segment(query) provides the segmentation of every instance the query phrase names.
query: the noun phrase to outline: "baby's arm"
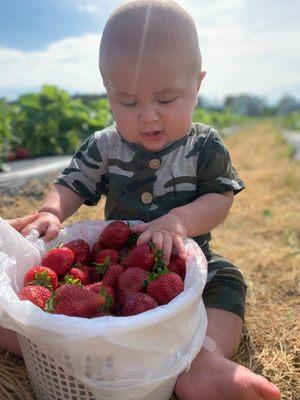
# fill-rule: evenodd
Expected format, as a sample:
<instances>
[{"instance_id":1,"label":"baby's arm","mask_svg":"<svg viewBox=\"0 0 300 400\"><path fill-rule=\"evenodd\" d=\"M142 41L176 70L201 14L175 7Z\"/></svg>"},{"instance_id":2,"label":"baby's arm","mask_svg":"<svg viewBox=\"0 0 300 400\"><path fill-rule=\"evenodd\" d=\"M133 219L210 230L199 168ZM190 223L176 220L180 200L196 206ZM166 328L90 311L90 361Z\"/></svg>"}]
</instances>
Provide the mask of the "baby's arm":
<instances>
[{"instance_id":1,"label":"baby's arm","mask_svg":"<svg viewBox=\"0 0 300 400\"><path fill-rule=\"evenodd\" d=\"M170 211L170 213L182 219L183 222L186 227L188 237L193 237L207 233L211 231L225 220L232 205L234 200L234 194L232 190L221 194L217 193L209 193L201 196L192 202L184 206L178 207Z\"/></svg>"},{"instance_id":2,"label":"baby's arm","mask_svg":"<svg viewBox=\"0 0 300 400\"><path fill-rule=\"evenodd\" d=\"M214 193L209 193L201 196L192 202L186 205L172 209L169 213L159 218L148 223L138 225L134 230L140 234L138 243L142 243L153 240L159 248L163 249L166 261L169 261L170 256L173 244L176 247L181 257L185 258L185 250L182 239L184 236L193 237L204 234L209 232L224 221L233 203L233 190L222 194Z\"/></svg>"},{"instance_id":3,"label":"baby's arm","mask_svg":"<svg viewBox=\"0 0 300 400\"><path fill-rule=\"evenodd\" d=\"M83 204L84 200L83 198L72 190L62 185L56 184L47 196L39 211L39 215L36 220L25 227L21 232L26 237L32 229L36 229L45 240L49 241L55 238L58 234L61 228L61 223L70 216Z\"/></svg>"}]
</instances>

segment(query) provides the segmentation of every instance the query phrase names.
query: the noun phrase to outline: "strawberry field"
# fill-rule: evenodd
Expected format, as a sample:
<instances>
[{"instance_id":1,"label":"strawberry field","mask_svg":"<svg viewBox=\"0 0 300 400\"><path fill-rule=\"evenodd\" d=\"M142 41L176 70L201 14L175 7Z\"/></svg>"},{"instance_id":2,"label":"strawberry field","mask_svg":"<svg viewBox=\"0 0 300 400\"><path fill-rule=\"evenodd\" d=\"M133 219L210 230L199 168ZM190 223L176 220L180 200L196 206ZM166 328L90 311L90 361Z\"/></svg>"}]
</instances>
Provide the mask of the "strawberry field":
<instances>
[{"instance_id":1,"label":"strawberry field","mask_svg":"<svg viewBox=\"0 0 300 400\"><path fill-rule=\"evenodd\" d=\"M112 115L106 98L95 98L91 96L87 99L79 97L72 97L65 91L54 86L44 85L39 93L30 93L22 95L14 102L10 102L0 99L0 162L31 157L68 154L72 154L81 142L93 132L102 129L112 122ZM243 122L245 118L228 112L206 111L196 109L194 120L199 121L222 128Z\"/></svg>"},{"instance_id":2,"label":"strawberry field","mask_svg":"<svg viewBox=\"0 0 300 400\"><path fill-rule=\"evenodd\" d=\"M299 232L300 198L300 165L292 157L287 145L273 120L263 120L254 124L243 127L233 135L225 138L235 166L246 184L246 189L238 195L227 219L213 234L213 249L238 265L245 275L248 285L247 309L243 339L235 357L237 361L259 374L264 375L281 388L283 400L299 400L300 387L299 380L300 365L299 316L300 311L299 292L300 237ZM23 361L2 350L0 354L0 399L35 400ZM42 191L38 195L25 192L13 198L1 195L1 217L9 218L24 214L39 206L43 195ZM84 219L90 220L103 218L104 198L97 207L84 206L66 221L65 225ZM46 192L51 183L51 179L43 184Z\"/></svg>"}]
</instances>

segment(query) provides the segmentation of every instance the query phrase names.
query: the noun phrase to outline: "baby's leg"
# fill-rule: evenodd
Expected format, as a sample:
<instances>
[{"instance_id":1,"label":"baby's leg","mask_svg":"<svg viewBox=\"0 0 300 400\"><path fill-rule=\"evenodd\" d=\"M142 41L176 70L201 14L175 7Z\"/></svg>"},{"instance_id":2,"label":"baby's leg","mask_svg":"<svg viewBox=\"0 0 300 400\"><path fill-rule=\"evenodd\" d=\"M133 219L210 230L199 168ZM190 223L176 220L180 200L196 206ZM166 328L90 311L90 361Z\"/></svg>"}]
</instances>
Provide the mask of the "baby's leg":
<instances>
[{"instance_id":1,"label":"baby's leg","mask_svg":"<svg viewBox=\"0 0 300 400\"><path fill-rule=\"evenodd\" d=\"M5 349L14 354L21 357L22 355L21 348L18 339L17 335L14 331L6 329L0 326L0 347Z\"/></svg>"},{"instance_id":2,"label":"baby's leg","mask_svg":"<svg viewBox=\"0 0 300 400\"><path fill-rule=\"evenodd\" d=\"M208 322L207 336L214 340L216 346L214 351L209 351L203 348L193 362L189 371L181 374L178 379L176 384L175 391L180 400L280 400L280 392L278 388L261 376L255 374L246 368L231 361L230 358L234 353L240 340L242 328L242 319L235 314L228 311L219 309L207 308Z\"/></svg>"}]
</instances>

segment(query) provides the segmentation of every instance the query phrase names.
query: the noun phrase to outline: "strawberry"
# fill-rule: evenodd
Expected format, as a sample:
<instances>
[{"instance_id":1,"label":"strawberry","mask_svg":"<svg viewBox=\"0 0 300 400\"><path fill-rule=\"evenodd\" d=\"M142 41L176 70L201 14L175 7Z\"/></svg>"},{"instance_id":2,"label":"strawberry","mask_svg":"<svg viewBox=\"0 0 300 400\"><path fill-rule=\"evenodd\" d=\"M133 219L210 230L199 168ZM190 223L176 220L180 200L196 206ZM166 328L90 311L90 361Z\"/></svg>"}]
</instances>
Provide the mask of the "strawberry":
<instances>
[{"instance_id":1,"label":"strawberry","mask_svg":"<svg viewBox=\"0 0 300 400\"><path fill-rule=\"evenodd\" d=\"M18 147L16 150L16 158L19 159L26 159L31 157L31 155L28 149L24 147Z\"/></svg>"},{"instance_id":2,"label":"strawberry","mask_svg":"<svg viewBox=\"0 0 300 400\"><path fill-rule=\"evenodd\" d=\"M98 282L103 277L107 270L110 265L114 263L118 263L119 258L119 254L116 250L112 249L103 249L105 250L101 250L95 258L95 262L91 263L96 267L92 267L93 269L90 273L90 281L93 282Z\"/></svg>"},{"instance_id":3,"label":"strawberry","mask_svg":"<svg viewBox=\"0 0 300 400\"><path fill-rule=\"evenodd\" d=\"M114 289L109 286L102 283L104 282L99 282L85 286L85 290L92 291L98 294L103 300L103 304L101 307L100 311L102 312L106 312L113 311L116 301L116 295Z\"/></svg>"},{"instance_id":4,"label":"strawberry","mask_svg":"<svg viewBox=\"0 0 300 400\"><path fill-rule=\"evenodd\" d=\"M90 317L95 314L100 310L104 303L103 299L99 295L92 291L89 291L84 288L80 286L74 285L64 284L55 291L53 299L47 303L47 311L53 311L57 314L62 314L70 316L85 317Z\"/></svg>"},{"instance_id":5,"label":"strawberry","mask_svg":"<svg viewBox=\"0 0 300 400\"><path fill-rule=\"evenodd\" d=\"M184 284L182 278L178 274L171 272L163 273L157 277L154 277L154 280L149 279L147 284L146 293L153 297L157 301L159 305L166 304L168 303L180 293L184 290Z\"/></svg>"},{"instance_id":6,"label":"strawberry","mask_svg":"<svg viewBox=\"0 0 300 400\"><path fill-rule=\"evenodd\" d=\"M122 264L125 269L132 267L142 268L151 272L154 265L155 260L154 253L149 243L145 243L136 246L132 249L128 255L123 259Z\"/></svg>"},{"instance_id":7,"label":"strawberry","mask_svg":"<svg viewBox=\"0 0 300 400\"><path fill-rule=\"evenodd\" d=\"M30 301L42 309L44 309L46 305L46 302L51 298L52 294L52 292L47 288L43 286L35 285L29 285L24 287L18 292L18 296L20 300L28 300Z\"/></svg>"},{"instance_id":8,"label":"strawberry","mask_svg":"<svg viewBox=\"0 0 300 400\"><path fill-rule=\"evenodd\" d=\"M186 261L183 259L178 256L180 255L175 254L171 254L170 261L168 267L169 271L176 273L181 276L181 277L184 281L185 278L186 272Z\"/></svg>"},{"instance_id":9,"label":"strawberry","mask_svg":"<svg viewBox=\"0 0 300 400\"><path fill-rule=\"evenodd\" d=\"M99 252L96 256L94 262L98 264L101 264L105 262L106 261L110 263L118 263L119 261L119 253L115 249L107 248L109 249L104 249Z\"/></svg>"},{"instance_id":10,"label":"strawberry","mask_svg":"<svg viewBox=\"0 0 300 400\"><path fill-rule=\"evenodd\" d=\"M93 262L95 261L96 257L100 251L104 249L104 248L99 242L95 242L92 248L92 250L90 256L90 261Z\"/></svg>"},{"instance_id":11,"label":"strawberry","mask_svg":"<svg viewBox=\"0 0 300 400\"><path fill-rule=\"evenodd\" d=\"M64 277L64 281L67 283L73 284L77 284L79 283L84 286L89 284L90 282L89 273L90 275L90 267L86 266L83 266L79 267L72 267L69 271Z\"/></svg>"},{"instance_id":12,"label":"strawberry","mask_svg":"<svg viewBox=\"0 0 300 400\"><path fill-rule=\"evenodd\" d=\"M125 222L117 220L112 222L104 228L99 238L99 242L105 247L120 249L126 245L129 239L131 232L130 228Z\"/></svg>"},{"instance_id":13,"label":"strawberry","mask_svg":"<svg viewBox=\"0 0 300 400\"><path fill-rule=\"evenodd\" d=\"M124 271L119 277L118 288L118 296L119 302L122 306L125 302L127 293L136 292L142 292L144 287L144 282L146 281L148 273L145 269L134 267L130 267Z\"/></svg>"},{"instance_id":14,"label":"strawberry","mask_svg":"<svg viewBox=\"0 0 300 400\"><path fill-rule=\"evenodd\" d=\"M74 240L67 243L64 246L70 249L74 252L75 256L75 265L86 265L89 263L90 253L90 247L88 243L83 240L79 239L78 240Z\"/></svg>"},{"instance_id":15,"label":"strawberry","mask_svg":"<svg viewBox=\"0 0 300 400\"><path fill-rule=\"evenodd\" d=\"M55 271L59 275L63 275L70 270L74 263L75 257L74 252L70 249L66 247L58 247L60 248L55 248L47 252L42 259L41 264L50 268Z\"/></svg>"},{"instance_id":16,"label":"strawberry","mask_svg":"<svg viewBox=\"0 0 300 400\"><path fill-rule=\"evenodd\" d=\"M51 269L47 267L38 265L30 268L26 273L24 277L24 286L31 285L36 285L43 286L49 289L55 291L58 286L58 281L57 274Z\"/></svg>"},{"instance_id":17,"label":"strawberry","mask_svg":"<svg viewBox=\"0 0 300 400\"><path fill-rule=\"evenodd\" d=\"M158 307L158 303L150 296L147 294L139 292L134 292L136 293L129 293L127 294L125 303L123 307L123 316L129 316L139 314L151 309Z\"/></svg>"},{"instance_id":18,"label":"strawberry","mask_svg":"<svg viewBox=\"0 0 300 400\"><path fill-rule=\"evenodd\" d=\"M107 269L103 278L103 284L106 285L110 286L115 289L117 289L119 278L120 275L124 272L124 268L119 264L113 263L115 264L111 264Z\"/></svg>"}]
</instances>

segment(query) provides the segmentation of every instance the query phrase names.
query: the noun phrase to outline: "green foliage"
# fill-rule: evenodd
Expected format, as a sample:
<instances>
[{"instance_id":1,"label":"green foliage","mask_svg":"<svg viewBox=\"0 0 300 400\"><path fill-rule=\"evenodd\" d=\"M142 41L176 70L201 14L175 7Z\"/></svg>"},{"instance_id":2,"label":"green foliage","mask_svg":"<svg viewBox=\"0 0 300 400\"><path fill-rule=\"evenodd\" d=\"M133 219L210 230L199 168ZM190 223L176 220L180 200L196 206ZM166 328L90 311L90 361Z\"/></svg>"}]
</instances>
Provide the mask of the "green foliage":
<instances>
[{"instance_id":1,"label":"green foliage","mask_svg":"<svg viewBox=\"0 0 300 400\"><path fill-rule=\"evenodd\" d=\"M211 125L219 129L223 128L228 127L234 124L240 124L248 120L249 118L242 116L230 113L231 112L211 111L207 111L200 108L195 110L193 120L195 122L201 122L208 125Z\"/></svg>"},{"instance_id":2,"label":"green foliage","mask_svg":"<svg viewBox=\"0 0 300 400\"><path fill-rule=\"evenodd\" d=\"M282 117L282 118L281 122L284 127L290 130L299 130L300 132L300 111L294 111L287 115L288 116Z\"/></svg>"},{"instance_id":3,"label":"green foliage","mask_svg":"<svg viewBox=\"0 0 300 400\"><path fill-rule=\"evenodd\" d=\"M72 154L82 141L89 135L96 130L102 129L110 123L112 119L108 103L106 99L94 100L88 106L83 104L82 100L71 98L67 92L54 86L44 85L40 93L31 93L20 96L18 100L11 104L1 101L0 106L0 149L6 143L13 147L19 146L26 147L30 152L32 156L41 156L58 154Z\"/></svg>"},{"instance_id":4,"label":"green foliage","mask_svg":"<svg viewBox=\"0 0 300 400\"><path fill-rule=\"evenodd\" d=\"M8 104L4 99L0 99L0 169L4 159L6 151L13 139L13 136L11 126L12 114L10 110L10 108Z\"/></svg>"},{"instance_id":5,"label":"green foliage","mask_svg":"<svg viewBox=\"0 0 300 400\"><path fill-rule=\"evenodd\" d=\"M38 156L72 154L82 141L94 131L99 130L112 123L112 115L107 99L94 96L82 96L72 97L65 91L50 85L44 85L39 93L29 93L20 96L17 101L10 103L0 99L0 165L4 154L9 148L23 147L27 148L32 156ZM202 109L197 109L194 114L194 121L212 125L219 129L243 122L248 118L242 116L238 116L228 112L212 111L206 111Z\"/></svg>"}]
</instances>

